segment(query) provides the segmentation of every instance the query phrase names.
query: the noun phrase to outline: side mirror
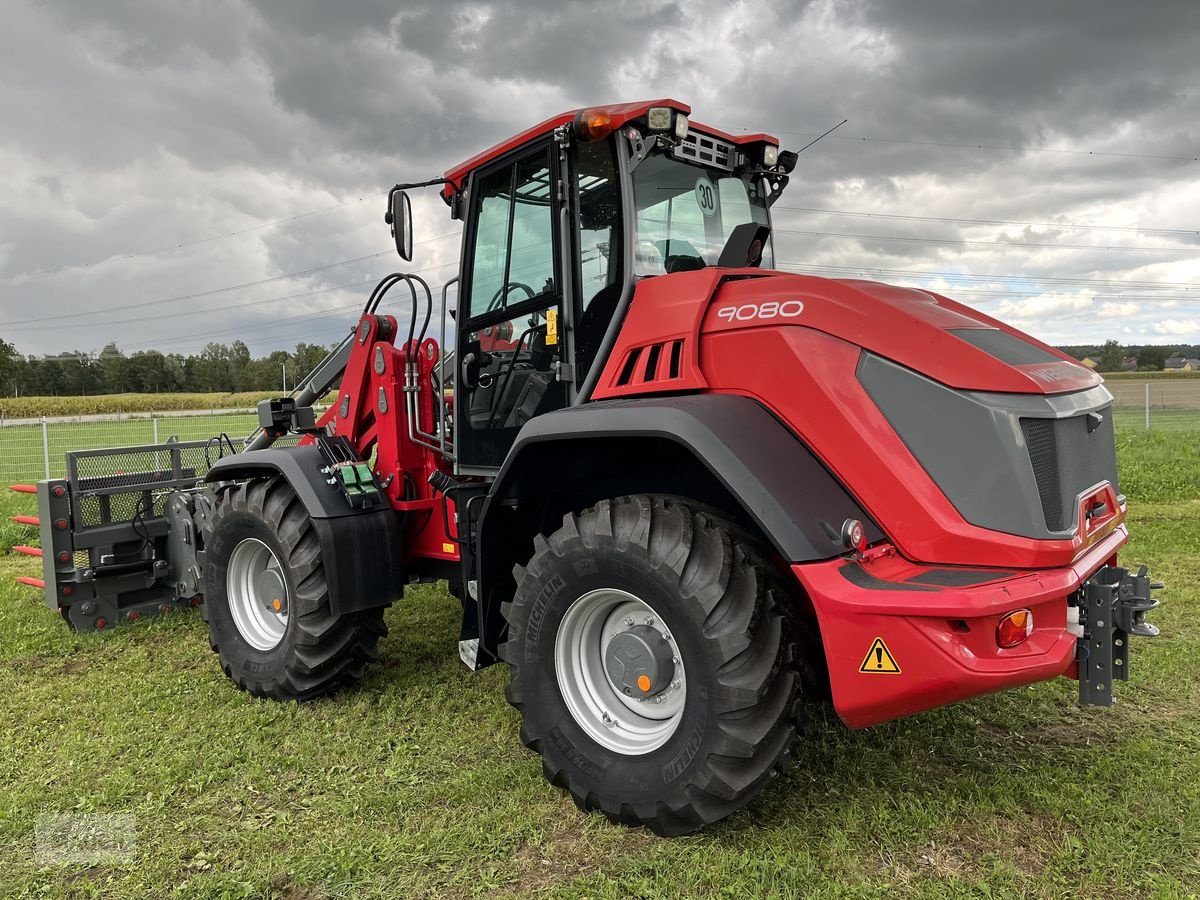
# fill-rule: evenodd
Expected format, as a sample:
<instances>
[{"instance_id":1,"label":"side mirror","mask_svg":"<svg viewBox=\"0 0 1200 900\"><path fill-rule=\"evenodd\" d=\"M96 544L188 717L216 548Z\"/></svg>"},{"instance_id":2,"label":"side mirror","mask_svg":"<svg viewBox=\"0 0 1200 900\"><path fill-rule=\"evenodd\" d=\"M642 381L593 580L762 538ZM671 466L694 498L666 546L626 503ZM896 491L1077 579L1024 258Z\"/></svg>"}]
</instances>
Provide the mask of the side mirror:
<instances>
[{"instance_id":1,"label":"side mirror","mask_svg":"<svg viewBox=\"0 0 1200 900\"><path fill-rule=\"evenodd\" d=\"M412 220L411 201L404 191L393 189L389 199L389 209L385 220L391 227L397 251L401 258L407 261L412 261Z\"/></svg>"}]
</instances>

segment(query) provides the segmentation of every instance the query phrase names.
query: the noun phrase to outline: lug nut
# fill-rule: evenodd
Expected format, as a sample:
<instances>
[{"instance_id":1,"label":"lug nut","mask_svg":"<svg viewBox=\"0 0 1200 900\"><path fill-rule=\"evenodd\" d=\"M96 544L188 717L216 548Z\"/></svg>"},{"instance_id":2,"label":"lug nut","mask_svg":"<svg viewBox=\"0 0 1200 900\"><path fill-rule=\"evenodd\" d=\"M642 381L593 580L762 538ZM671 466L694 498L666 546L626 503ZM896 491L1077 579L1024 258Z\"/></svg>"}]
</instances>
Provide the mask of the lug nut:
<instances>
[{"instance_id":1,"label":"lug nut","mask_svg":"<svg viewBox=\"0 0 1200 900\"><path fill-rule=\"evenodd\" d=\"M631 616L627 616L624 620L624 625L628 627L632 627L635 622L634 618Z\"/></svg>"},{"instance_id":2,"label":"lug nut","mask_svg":"<svg viewBox=\"0 0 1200 900\"><path fill-rule=\"evenodd\" d=\"M655 620L653 616L647 616L644 620L644 624L648 625L652 625Z\"/></svg>"}]
</instances>

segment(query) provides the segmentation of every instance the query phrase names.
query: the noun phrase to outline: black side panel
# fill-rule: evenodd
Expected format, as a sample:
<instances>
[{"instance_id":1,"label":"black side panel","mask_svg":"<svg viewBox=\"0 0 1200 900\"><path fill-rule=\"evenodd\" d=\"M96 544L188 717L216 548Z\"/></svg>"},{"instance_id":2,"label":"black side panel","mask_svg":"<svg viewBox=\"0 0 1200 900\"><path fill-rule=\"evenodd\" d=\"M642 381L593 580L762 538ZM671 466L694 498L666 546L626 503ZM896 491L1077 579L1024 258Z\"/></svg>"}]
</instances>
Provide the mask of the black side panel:
<instances>
[{"instance_id":1,"label":"black side panel","mask_svg":"<svg viewBox=\"0 0 1200 900\"><path fill-rule=\"evenodd\" d=\"M385 605L399 600L403 592L404 576L401 560L401 536L398 515L389 507L356 515L337 518L313 518L313 525L321 541L322 555L329 584L332 613L340 615Z\"/></svg>"},{"instance_id":2,"label":"black side panel","mask_svg":"<svg viewBox=\"0 0 1200 900\"><path fill-rule=\"evenodd\" d=\"M838 537L843 520L854 517L865 524L869 542L884 537L855 500L792 432L753 399L734 395L708 394L646 399L595 402L539 416L525 425L499 474L483 518L497 502L520 495L519 483L530 475L521 469L522 451L537 443L561 442L563 455L571 455L574 442L603 437L647 437L667 439L686 448L725 486L785 560L795 563L831 558L846 552ZM640 465L637 457L624 461L630 468ZM542 478L554 478L553 469L538 473Z\"/></svg>"},{"instance_id":3,"label":"black side panel","mask_svg":"<svg viewBox=\"0 0 1200 900\"><path fill-rule=\"evenodd\" d=\"M929 585L951 588L972 586L997 581L1011 577L1017 573L1010 571L962 569L932 569L926 572L907 578L906 583Z\"/></svg>"},{"instance_id":4,"label":"black side panel","mask_svg":"<svg viewBox=\"0 0 1200 900\"><path fill-rule=\"evenodd\" d=\"M865 589L910 592L932 592L938 590L934 586L912 583L904 583L882 580L867 572L856 562L849 562L839 568L839 572L847 581L856 586Z\"/></svg>"},{"instance_id":5,"label":"black side panel","mask_svg":"<svg viewBox=\"0 0 1200 900\"><path fill-rule=\"evenodd\" d=\"M291 484L311 517L315 519L344 517L368 512L353 509L336 486L328 484L327 477L320 471L326 464L318 448L314 445L248 451L225 457L212 466L206 477L206 482L231 481L279 473Z\"/></svg>"}]
</instances>

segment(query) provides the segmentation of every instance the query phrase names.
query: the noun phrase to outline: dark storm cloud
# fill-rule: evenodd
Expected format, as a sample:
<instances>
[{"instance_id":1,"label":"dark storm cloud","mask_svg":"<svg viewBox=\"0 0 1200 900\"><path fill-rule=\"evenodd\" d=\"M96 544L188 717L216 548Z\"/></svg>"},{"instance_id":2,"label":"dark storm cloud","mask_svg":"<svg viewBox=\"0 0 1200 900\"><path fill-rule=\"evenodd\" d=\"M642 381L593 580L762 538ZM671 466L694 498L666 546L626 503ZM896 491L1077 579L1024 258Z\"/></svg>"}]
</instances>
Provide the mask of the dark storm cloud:
<instances>
[{"instance_id":1,"label":"dark storm cloud","mask_svg":"<svg viewBox=\"0 0 1200 900\"><path fill-rule=\"evenodd\" d=\"M846 116L850 124L806 152L777 214L778 246L793 262L826 266L1025 275L1029 285L1054 277L1190 282L1199 274L1195 237L840 217L784 207L1040 222L1195 227L1192 211L1200 200L1199 104L1198 3L997 2L864 0L764 3L615 0L611 2L346 2L239 0L164 3L45 0L9 6L0 36L0 193L0 324L27 308L54 314L124 305L257 280L378 252L387 246L378 195L394 180L433 176L502 137L567 107L670 94L693 104L697 118L725 128L777 131L786 145L798 146ZM333 287L388 272L395 260L384 258L195 301L179 321L99 314L71 332L0 325L0 336L33 353L112 341L193 350L219 330L238 330L256 352L301 339L329 341L343 330L341 319L290 320L352 303L360 295L348 290L200 315L196 311ZM1103 338L1106 325L1083 287L1061 292L1046 285L1050 297L981 297L978 304L1054 340ZM453 272L456 229L437 200L418 196L418 260L438 283ZM1192 310L1147 303L1121 320L1144 338L1182 334ZM367 196L319 216L150 255L133 255L247 228ZM993 150L979 144L1185 157L1179 160ZM1095 250L1010 249L991 240L1091 245ZM1180 248L1172 253L1109 252L1116 244ZM886 237L975 241L958 245L896 241Z\"/></svg>"}]
</instances>

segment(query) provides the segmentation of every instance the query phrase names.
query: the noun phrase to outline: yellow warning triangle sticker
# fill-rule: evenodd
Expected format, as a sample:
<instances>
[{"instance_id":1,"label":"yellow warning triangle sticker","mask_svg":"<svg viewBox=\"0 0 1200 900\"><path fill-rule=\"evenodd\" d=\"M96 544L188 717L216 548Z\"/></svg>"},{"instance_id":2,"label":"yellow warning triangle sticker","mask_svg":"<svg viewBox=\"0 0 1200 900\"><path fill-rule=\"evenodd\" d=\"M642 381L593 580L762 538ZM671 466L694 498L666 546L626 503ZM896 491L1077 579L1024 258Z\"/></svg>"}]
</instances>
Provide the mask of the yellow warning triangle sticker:
<instances>
[{"instance_id":1,"label":"yellow warning triangle sticker","mask_svg":"<svg viewBox=\"0 0 1200 900\"><path fill-rule=\"evenodd\" d=\"M901 670L882 638L876 637L860 667L859 672L866 674L901 674Z\"/></svg>"}]
</instances>

